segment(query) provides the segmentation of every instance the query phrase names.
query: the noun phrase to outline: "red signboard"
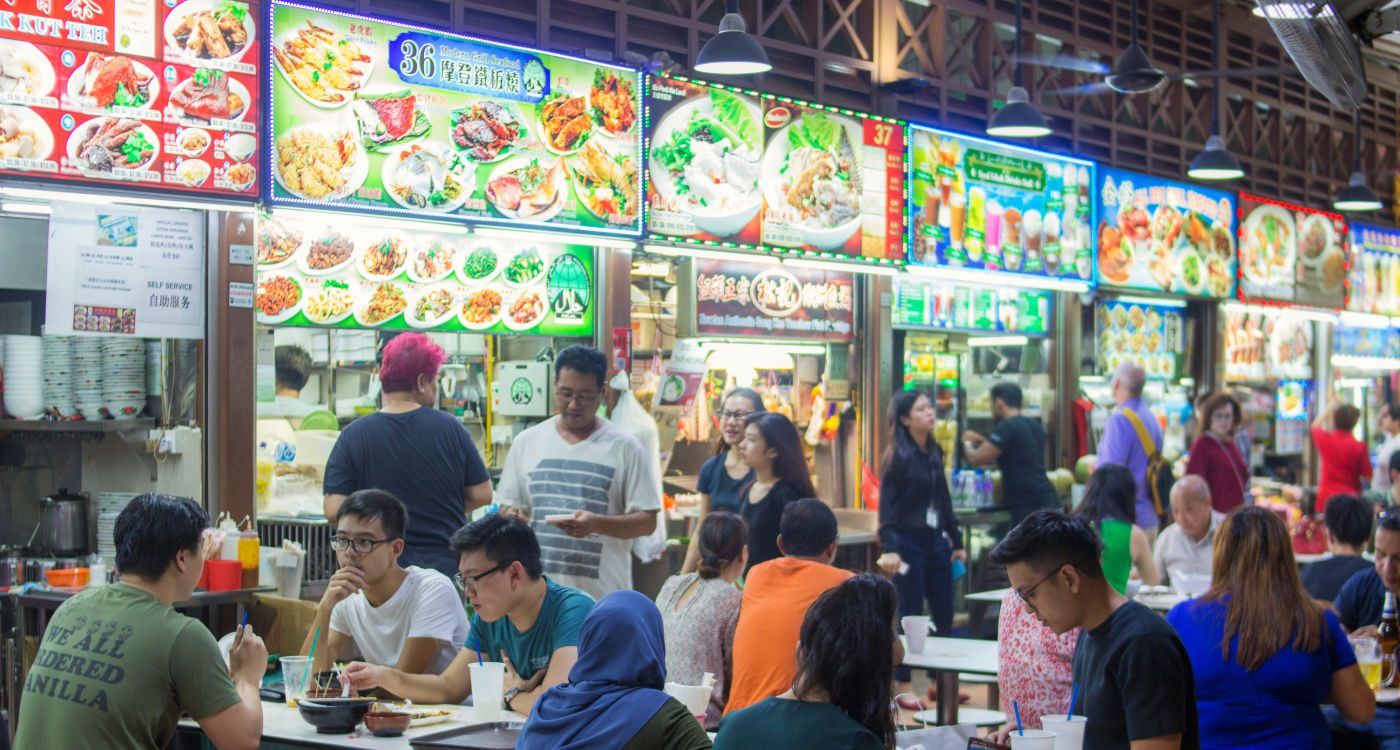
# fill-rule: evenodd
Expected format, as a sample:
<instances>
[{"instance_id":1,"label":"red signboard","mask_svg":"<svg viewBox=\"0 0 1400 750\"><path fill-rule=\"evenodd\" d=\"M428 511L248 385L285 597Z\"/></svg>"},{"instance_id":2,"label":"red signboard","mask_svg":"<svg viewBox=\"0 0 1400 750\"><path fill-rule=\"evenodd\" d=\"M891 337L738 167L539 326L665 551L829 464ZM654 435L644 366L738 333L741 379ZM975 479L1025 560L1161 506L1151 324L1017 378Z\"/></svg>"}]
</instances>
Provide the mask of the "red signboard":
<instances>
[{"instance_id":1,"label":"red signboard","mask_svg":"<svg viewBox=\"0 0 1400 750\"><path fill-rule=\"evenodd\" d=\"M696 292L697 332L701 334L785 338L810 338L841 341L851 341L853 328L853 275L849 273L732 261L697 260L696 265Z\"/></svg>"},{"instance_id":2,"label":"red signboard","mask_svg":"<svg viewBox=\"0 0 1400 750\"><path fill-rule=\"evenodd\" d=\"M0 173L95 184L125 184L185 192L256 196L259 107L259 16L256 4L238 0L4 0L0 5Z\"/></svg>"}]
</instances>

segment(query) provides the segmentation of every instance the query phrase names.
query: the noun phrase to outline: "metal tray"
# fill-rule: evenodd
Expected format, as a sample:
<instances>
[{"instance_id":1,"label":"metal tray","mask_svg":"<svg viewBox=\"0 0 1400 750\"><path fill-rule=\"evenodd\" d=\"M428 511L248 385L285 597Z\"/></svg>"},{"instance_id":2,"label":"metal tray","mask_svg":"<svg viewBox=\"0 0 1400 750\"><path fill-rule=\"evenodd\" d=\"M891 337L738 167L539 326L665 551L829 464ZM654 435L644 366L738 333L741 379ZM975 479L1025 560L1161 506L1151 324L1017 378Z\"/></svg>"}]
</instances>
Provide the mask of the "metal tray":
<instances>
[{"instance_id":1,"label":"metal tray","mask_svg":"<svg viewBox=\"0 0 1400 750\"><path fill-rule=\"evenodd\" d=\"M425 748L463 750L510 750L514 748L523 728L523 722L508 722L502 721L456 728L433 734L411 739L409 744L415 748Z\"/></svg>"}]
</instances>

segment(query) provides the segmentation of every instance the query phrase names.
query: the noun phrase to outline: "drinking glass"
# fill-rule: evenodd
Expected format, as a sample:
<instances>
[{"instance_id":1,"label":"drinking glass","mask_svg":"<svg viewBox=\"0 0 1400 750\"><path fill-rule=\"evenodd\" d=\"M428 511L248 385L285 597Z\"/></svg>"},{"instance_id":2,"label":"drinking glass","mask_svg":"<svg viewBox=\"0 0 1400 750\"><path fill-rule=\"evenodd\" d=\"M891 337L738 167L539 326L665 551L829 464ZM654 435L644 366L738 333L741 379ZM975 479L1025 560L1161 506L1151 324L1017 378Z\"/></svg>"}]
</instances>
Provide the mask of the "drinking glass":
<instances>
[{"instance_id":1,"label":"drinking glass","mask_svg":"<svg viewBox=\"0 0 1400 750\"><path fill-rule=\"evenodd\" d=\"M1353 636L1348 639L1352 647L1366 683L1374 690L1379 689L1382 685L1382 664L1383 660L1379 643L1377 639L1365 636Z\"/></svg>"}]
</instances>

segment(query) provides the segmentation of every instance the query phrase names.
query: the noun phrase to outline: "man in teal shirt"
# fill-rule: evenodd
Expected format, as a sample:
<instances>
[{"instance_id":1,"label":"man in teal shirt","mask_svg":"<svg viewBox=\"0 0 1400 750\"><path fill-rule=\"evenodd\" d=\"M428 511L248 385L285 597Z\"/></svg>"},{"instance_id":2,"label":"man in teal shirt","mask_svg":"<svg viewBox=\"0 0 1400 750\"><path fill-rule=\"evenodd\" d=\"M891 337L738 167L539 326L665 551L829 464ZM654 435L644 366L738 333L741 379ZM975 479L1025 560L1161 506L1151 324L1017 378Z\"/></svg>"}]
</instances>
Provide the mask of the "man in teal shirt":
<instances>
[{"instance_id":1,"label":"man in teal shirt","mask_svg":"<svg viewBox=\"0 0 1400 750\"><path fill-rule=\"evenodd\" d=\"M459 571L455 580L473 606L470 641L441 675L410 675L394 669L357 662L346 668L346 676L358 691L379 686L403 698L427 704L460 703L472 692L469 665L480 658L506 663L505 702L508 709L527 715L538 698L549 688L566 682L576 660L579 630L595 602L581 591L556 584L543 576L540 545L531 527L516 517L493 514L460 529L451 539L451 548L459 557Z\"/></svg>"}]
</instances>

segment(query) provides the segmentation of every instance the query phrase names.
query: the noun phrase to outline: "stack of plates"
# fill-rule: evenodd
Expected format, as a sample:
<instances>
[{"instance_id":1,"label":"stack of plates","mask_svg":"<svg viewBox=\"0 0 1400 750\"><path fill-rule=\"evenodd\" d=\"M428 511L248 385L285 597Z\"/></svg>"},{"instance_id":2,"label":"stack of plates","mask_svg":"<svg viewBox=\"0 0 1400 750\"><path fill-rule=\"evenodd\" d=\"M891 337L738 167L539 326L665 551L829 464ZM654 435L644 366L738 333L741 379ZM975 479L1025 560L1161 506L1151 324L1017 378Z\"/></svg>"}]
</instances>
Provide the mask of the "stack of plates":
<instances>
[{"instance_id":1,"label":"stack of plates","mask_svg":"<svg viewBox=\"0 0 1400 750\"><path fill-rule=\"evenodd\" d=\"M14 417L27 419L40 417L45 413L43 385L43 349L41 337L8 335L4 337L5 363L4 390L4 404L7 411Z\"/></svg>"},{"instance_id":2,"label":"stack of plates","mask_svg":"<svg viewBox=\"0 0 1400 750\"><path fill-rule=\"evenodd\" d=\"M99 493L97 500L98 505L97 530L98 554L112 566L116 557L116 547L114 539L114 531L116 519L120 513L131 500L137 497L136 493L105 493Z\"/></svg>"},{"instance_id":3,"label":"stack of plates","mask_svg":"<svg viewBox=\"0 0 1400 750\"><path fill-rule=\"evenodd\" d=\"M74 400L76 408L87 420L102 419L104 406L102 337L77 337L72 346Z\"/></svg>"},{"instance_id":4,"label":"stack of plates","mask_svg":"<svg viewBox=\"0 0 1400 750\"><path fill-rule=\"evenodd\" d=\"M103 396L107 412L116 419L132 419L140 415L146 404L146 361L145 342L139 339L129 339L106 337L102 339L103 371Z\"/></svg>"},{"instance_id":5,"label":"stack of plates","mask_svg":"<svg viewBox=\"0 0 1400 750\"><path fill-rule=\"evenodd\" d=\"M160 396L162 392L161 375L163 371L163 342L159 340L147 340L146 345L146 391L149 396Z\"/></svg>"},{"instance_id":6,"label":"stack of plates","mask_svg":"<svg viewBox=\"0 0 1400 750\"><path fill-rule=\"evenodd\" d=\"M45 409L51 412L56 411L60 416L69 417L76 415L74 392L72 354L73 337L55 336L43 336L43 387Z\"/></svg>"}]
</instances>

